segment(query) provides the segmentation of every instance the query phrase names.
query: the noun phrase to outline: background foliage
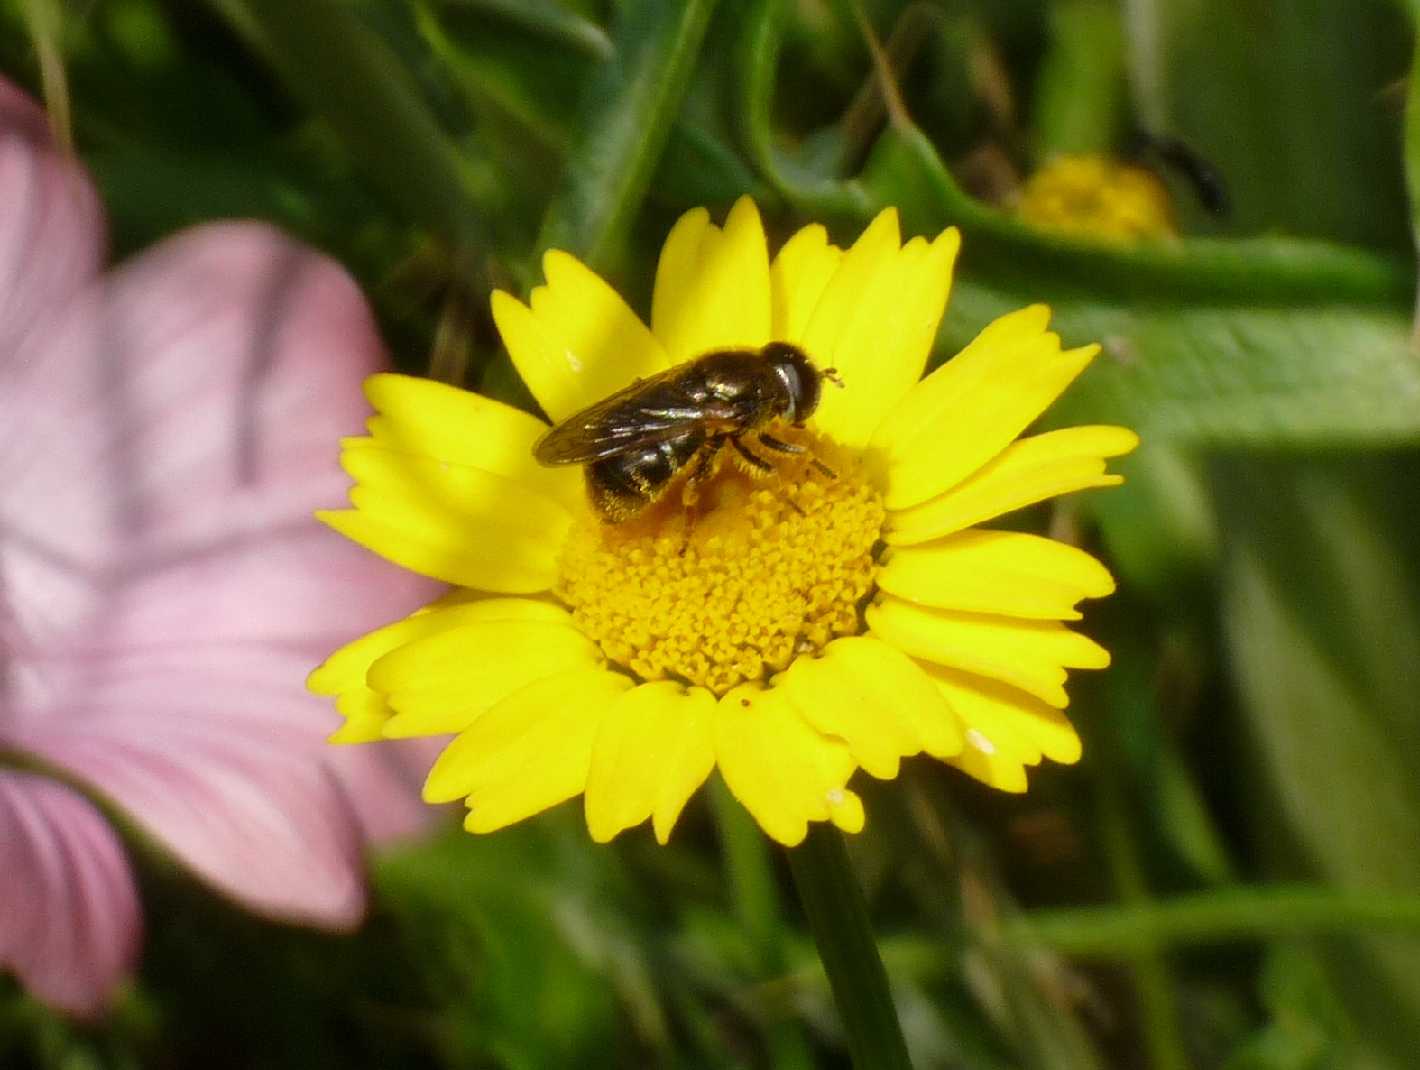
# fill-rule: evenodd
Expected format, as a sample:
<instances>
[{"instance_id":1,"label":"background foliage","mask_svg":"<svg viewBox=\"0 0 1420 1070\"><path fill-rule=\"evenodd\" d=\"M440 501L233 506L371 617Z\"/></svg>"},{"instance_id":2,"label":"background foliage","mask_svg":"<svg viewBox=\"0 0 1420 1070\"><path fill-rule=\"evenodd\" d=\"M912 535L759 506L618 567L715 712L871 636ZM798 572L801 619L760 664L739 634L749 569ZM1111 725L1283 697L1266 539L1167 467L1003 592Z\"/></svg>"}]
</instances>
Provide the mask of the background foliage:
<instances>
[{"instance_id":1,"label":"background foliage","mask_svg":"<svg viewBox=\"0 0 1420 1070\"><path fill-rule=\"evenodd\" d=\"M1115 653L1115 669L1077 688L1072 713L1088 739L1080 766L1040 770L1027 797L1001 797L923 759L888 789L865 782L871 824L853 844L918 1067L1225 1067L1236 1070L1411 1066L1420 1047L1420 788L1420 360L1411 338L1419 116L1406 117L1412 32L1407 5L1373 0L300 0L0 0L0 70L48 97L103 190L119 257L187 224L220 216L262 216L332 252L364 282L399 363L530 405L497 347L485 304L489 287L530 285L544 247L570 248L607 273L644 309L658 240L679 211L753 192L777 235L816 217L843 238L888 202L915 233L957 222L966 233L960 280L939 343L944 358L1000 310L1047 299L1068 344L1100 339L1107 352L1051 417L1058 422L1124 422L1145 435L1124 487L1033 518L1102 547L1122 581L1121 594L1086 623ZM379 910L361 934L341 940L256 922L216 899L156 857L143 863L150 936L141 973L108 1023L84 1028L56 1019L10 986L0 989L0 1063L9 1066L844 1066L826 985L777 859L734 805L696 801L668 850L642 830L594 848L571 806L485 840L451 832L378 861ZM1057 150L1124 153L1137 126L1184 138L1227 178L1234 210L1217 220L1175 187L1184 239L1131 250L1033 233L999 206L1018 178Z\"/></svg>"}]
</instances>

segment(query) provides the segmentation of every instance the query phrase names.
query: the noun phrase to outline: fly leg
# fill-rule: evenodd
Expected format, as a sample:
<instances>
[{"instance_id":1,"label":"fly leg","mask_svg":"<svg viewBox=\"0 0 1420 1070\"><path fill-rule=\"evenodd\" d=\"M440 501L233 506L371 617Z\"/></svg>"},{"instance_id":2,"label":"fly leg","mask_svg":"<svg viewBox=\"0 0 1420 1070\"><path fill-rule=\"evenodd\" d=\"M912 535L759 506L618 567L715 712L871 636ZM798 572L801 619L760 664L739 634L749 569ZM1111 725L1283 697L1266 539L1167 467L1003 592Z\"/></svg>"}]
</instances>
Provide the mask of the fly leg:
<instances>
[{"instance_id":1,"label":"fly leg","mask_svg":"<svg viewBox=\"0 0 1420 1070\"><path fill-rule=\"evenodd\" d=\"M805 447L783 441L768 435L760 434L757 438L758 443L768 449L785 454L800 454L806 452ZM773 470L772 464L754 454L738 440L733 440L737 451L750 463L763 470ZM783 500L800 515L807 515L802 507L791 497L786 494Z\"/></svg>"},{"instance_id":2,"label":"fly leg","mask_svg":"<svg viewBox=\"0 0 1420 1070\"><path fill-rule=\"evenodd\" d=\"M803 454L809 451L804 446L783 441L767 434L759 434L758 443L768 449L788 454ZM832 479L837 479L836 472L816 457L811 455L808 462L827 478Z\"/></svg>"},{"instance_id":3,"label":"fly leg","mask_svg":"<svg viewBox=\"0 0 1420 1070\"><path fill-rule=\"evenodd\" d=\"M729 441L733 447L748 464L757 469L764 472L774 472L774 464L753 453L738 437L732 437Z\"/></svg>"},{"instance_id":4,"label":"fly leg","mask_svg":"<svg viewBox=\"0 0 1420 1070\"><path fill-rule=\"evenodd\" d=\"M760 433L758 437L758 443L768 449L787 454L802 454L806 452L806 447L797 444L786 442L768 434Z\"/></svg>"},{"instance_id":5,"label":"fly leg","mask_svg":"<svg viewBox=\"0 0 1420 1070\"><path fill-rule=\"evenodd\" d=\"M690 469L682 488L681 496L684 513L683 542L680 552L683 556L689 545L689 538L694 522L694 509L699 500L700 487L713 473L716 458L723 443L722 439L714 438L702 445L692 460Z\"/></svg>"}]
</instances>

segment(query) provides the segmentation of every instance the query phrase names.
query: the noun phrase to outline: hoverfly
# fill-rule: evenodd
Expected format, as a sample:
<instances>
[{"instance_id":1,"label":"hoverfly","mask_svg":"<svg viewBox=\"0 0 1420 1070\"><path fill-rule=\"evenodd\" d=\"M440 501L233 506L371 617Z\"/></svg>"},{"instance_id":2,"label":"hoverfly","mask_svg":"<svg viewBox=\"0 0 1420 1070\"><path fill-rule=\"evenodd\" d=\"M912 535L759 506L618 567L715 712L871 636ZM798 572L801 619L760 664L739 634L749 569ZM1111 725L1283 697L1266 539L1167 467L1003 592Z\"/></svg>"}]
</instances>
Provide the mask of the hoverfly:
<instances>
[{"instance_id":1,"label":"hoverfly","mask_svg":"<svg viewBox=\"0 0 1420 1070\"><path fill-rule=\"evenodd\" d=\"M777 419L800 428L819 404L823 379L842 385L834 369L819 371L802 350L788 343L771 342L760 349L718 349L633 384L572 416L546 432L534 446L534 458L545 466L584 464L592 507L608 522L616 523L634 518L659 499L676 476L688 470L681 497L688 510L697 500L699 486L713 473L718 455L726 448L732 449L752 468L772 472L773 463L755 452L745 438L752 435L754 445L781 454L803 454L806 448L777 438L763 430Z\"/></svg>"}]
</instances>

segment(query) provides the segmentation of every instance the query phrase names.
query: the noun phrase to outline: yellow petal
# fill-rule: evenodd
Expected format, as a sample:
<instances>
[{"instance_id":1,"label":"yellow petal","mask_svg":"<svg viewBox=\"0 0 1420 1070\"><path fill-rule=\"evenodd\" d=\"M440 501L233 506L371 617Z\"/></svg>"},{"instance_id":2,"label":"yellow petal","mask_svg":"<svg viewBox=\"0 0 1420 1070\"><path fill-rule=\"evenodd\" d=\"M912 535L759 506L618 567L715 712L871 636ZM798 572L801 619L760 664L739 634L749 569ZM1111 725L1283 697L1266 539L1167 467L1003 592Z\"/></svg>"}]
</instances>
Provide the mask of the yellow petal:
<instances>
[{"instance_id":1,"label":"yellow petal","mask_svg":"<svg viewBox=\"0 0 1420 1070\"><path fill-rule=\"evenodd\" d=\"M343 724L328 737L328 742L334 744L349 744L375 742L384 738L383 729L393 712L382 696L363 688L342 693L336 699L337 710L344 719Z\"/></svg>"},{"instance_id":2,"label":"yellow petal","mask_svg":"<svg viewBox=\"0 0 1420 1070\"><path fill-rule=\"evenodd\" d=\"M799 230L781 248L771 266L772 332L775 339L802 344L813 314L826 287L842 261L843 251L829 243L826 230L822 225L812 224Z\"/></svg>"},{"instance_id":3,"label":"yellow petal","mask_svg":"<svg viewBox=\"0 0 1420 1070\"><path fill-rule=\"evenodd\" d=\"M495 591L533 593L548 589L556 579L555 553L527 545L525 539L499 531L491 532L495 539L481 545L470 546L459 538L460 534L424 517L413 517L397 523L373 519L358 510L325 510L316 512L316 518L348 538L391 561L420 574L454 584L476 586Z\"/></svg>"},{"instance_id":4,"label":"yellow petal","mask_svg":"<svg viewBox=\"0 0 1420 1070\"><path fill-rule=\"evenodd\" d=\"M506 292L495 291L491 302L494 319L512 360L530 391L553 422L561 421L629 384L636 378L654 375L670 366L659 343L611 287L569 254L554 250L544 256L543 265L548 284L534 289L527 307Z\"/></svg>"},{"instance_id":5,"label":"yellow petal","mask_svg":"<svg viewBox=\"0 0 1420 1070\"><path fill-rule=\"evenodd\" d=\"M815 731L779 691L746 684L731 691L720 700L713 723L717 763L732 794L754 816L769 837L789 847L800 843L807 833L807 821L829 820L842 809L845 821L852 825L856 798L844 789L854 765L846 744Z\"/></svg>"},{"instance_id":6,"label":"yellow petal","mask_svg":"<svg viewBox=\"0 0 1420 1070\"><path fill-rule=\"evenodd\" d=\"M509 405L435 381L384 372L367 378L364 392L377 412L367 423L374 442L398 453L415 454L445 462L486 471L531 488L572 508L583 500L581 474L573 467L550 468L539 465L532 456L533 445L548 428L541 420Z\"/></svg>"},{"instance_id":7,"label":"yellow petal","mask_svg":"<svg viewBox=\"0 0 1420 1070\"><path fill-rule=\"evenodd\" d=\"M483 470L389 450L368 438L346 440L341 462L358 484L349 492L355 511L322 511L317 517L349 538L406 568L453 584L504 593L533 593L547 589L556 577L556 561L572 519L567 507L519 482Z\"/></svg>"},{"instance_id":8,"label":"yellow petal","mask_svg":"<svg viewBox=\"0 0 1420 1070\"><path fill-rule=\"evenodd\" d=\"M947 759L948 763L989 786L1008 793L1019 794L1027 790L1027 778L1022 762L996 751L985 752L974 745L967 745L958 756Z\"/></svg>"},{"instance_id":9,"label":"yellow petal","mask_svg":"<svg viewBox=\"0 0 1420 1070\"><path fill-rule=\"evenodd\" d=\"M429 735L461 730L473 723L480 714L519 689L544 678L577 669L590 669L602 663L598 648L569 622L515 617L504 619L473 619L399 647L372 663L366 678L371 689L384 695L396 714L385 726L386 737Z\"/></svg>"},{"instance_id":10,"label":"yellow petal","mask_svg":"<svg viewBox=\"0 0 1420 1070\"><path fill-rule=\"evenodd\" d=\"M716 703L708 691L663 681L639 686L620 696L607 710L595 741L586 789L585 810L589 832L596 842L605 842L654 815L657 839L664 844L683 806L715 766L711 724Z\"/></svg>"},{"instance_id":11,"label":"yellow petal","mask_svg":"<svg viewBox=\"0 0 1420 1070\"><path fill-rule=\"evenodd\" d=\"M997 456L1058 397L1099 351L1097 345L1061 352L1058 336L1046 330L1049 312L1044 306L1032 306L995 320L963 351L910 389L875 433L872 444L886 453L888 482L884 502L890 510L912 507L952 488Z\"/></svg>"},{"instance_id":12,"label":"yellow petal","mask_svg":"<svg viewBox=\"0 0 1420 1070\"><path fill-rule=\"evenodd\" d=\"M448 627L446 614L429 609L419 611L409 616L381 627L346 644L334 652L307 676L306 688L315 694L332 695L364 687L366 674L371 664L386 653L415 639L443 630Z\"/></svg>"},{"instance_id":13,"label":"yellow petal","mask_svg":"<svg viewBox=\"0 0 1420 1070\"><path fill-rule=\"evenodd\" d=\"M829 820L842 831L852 834L861 832L865 824L865 811L860 797L853 791L846 788L831 794L831 802Z\"/></svg>"},{"instance_id":14,"label":"yellow petal","mask_svg":"<svg viewBox=\"0 0 1420 1070\"><path fill-rule=\"evenodd\" d=\"M940 756L957 752L962 742L950 709L932 683L910 659L891 646L872 637L850 637L829 642L820 658L800 657L773 682L809 724L823 734L844 740L858 764L873 776L889 780L897 775L900 758L925 750Z\"/></svg>"},{"instance_id":15,"label":"yellow petal","mask_svg":"<svg viewBox=\"0 0 1420 1070\"><path fill-rule=\"evenodd\" d=\"M1105 668L1109 662L1108 653L1096 643L1054 621L1019 620L1011 618L925 609L886 595L867 610L867 623L873 632L911 656L1001 680L1034 694L1049 704L1063 708L1068 702L1063 686L1067 668Z\"/></svg>"},{"instance_id":16,"label":"yellow petal","mask_svg":"<svg viewBox=\"0 0 1420 1070\"><path fill-rule=\"evenodd\" d=\"M483 523L485 518L495 519L502 527L524 531L531 537L554 540L559 546L572 518L567 507L523 482L476 467L388 449L371 438L356 438L344 440L340 463L369 497L377 499L376 508L385 511L413 508L449 514L450 518L465 518L463 522Z\"/></svg>"},{"instance_id":17,"label":"yellow petal","mask_svg":"<svg viewBox=\"0 0 1420 1070\"><path fill-rule=\"evenodd\" d=\"M1108 426L1087 426L1062 429L1016 441L956 488L913 508L889 513L884 538L890 545L910 545L936 539L1020 508L1070 492L1122 483L1122 477L1106 472L1105 458L1127 453L1138 445L1138 436L1128 429Z\"/></svg>"},{"instance_id":18,"label":"yellow petal","mask_svg":"<svg viewBox=\"0 0 1420 1070\"><path fill-rule=\"evenodd\" d=\"M742 195L731 209L723 231L709 222L708 213L698 208L683 215L667 238L658 265L652 307L652 330L674 364L720 348L759 348L771 340L771 291L767 245L759 213L752 199Z\"/></svg>"},{"instance_id":19,"label":"yellow petal","mask_svg":"<svg viewBox=\"0 0 1420 1070\"><path fill-rule=\"evenodd\" d=\"M836 367L843 381L843 389L826 389L815 423L839 442L852 446L864 446L885 416L922 375L950 289L953 267L960 240L955 228L943 232L931 243L917 237L900 248L896 211L882 211L847 252L818 300L802 344L819 367Z\"/></svg>"},{"instance_id":20,"label":"yellow petal","mask_svg":"<svg viewBox=\"0 0 1420 1070\"><path fill-rule=\"evenodd\" d=\"M372 664L391 651L415 641L478 620L530 620L570 624L570 615L563 609L548 602L517 598L470 598L468 591L453 591L407 617L358 638L333 653L307 677L307 688L316 694L337 695L337 708L348 720L329 740L335 743L371 742L385 737L386 725L394 713L384 695L367 686L367 675Z\"/></svg>"},{"instance_id":21,"label":"yellow petal","mask_svg":"<svg viewBox=\"0 0 1420 1070\"><path fill-rule=\"evenodd\" d=\"M935 665L923 665L924 670L942 692L953 710L966 726L969 744L987 753L1001 749L1032 765L1042 756L1064 764L1072 764L1080 759L1082 748L1080 738L1064 713L1026 693L997 681Z\"/></svg>"},{"instance_id":22,"label":"yellow petal","mask_svg":"<svg viewBox=\"0 0 1420 1070\"><path fill-rule=\"evenodd\" d=\"M627 677L603 670L581 670L557 675L524 687L499 703L453 741L438 758L425 783L424 798L430 802L446 802L464 795L470 810L464 826L473 832L491 831L540 812L584 791L594 741L603 714L632 683Z\"/></svg>"},{"instance_id":23,"label":"yellow petal","mask_svg":"<svg viewBox=\"0 0 1420 1070\"><path fill-rule=\"evenodd\" d=\"M1042 619L1075 620L1082 616L1074 607L1080 599L1105 597L1115 589L1108 571L1089 554L1057 541L1027 534L979 529L962 532L921 546L889 549L877 578L878 587L907 601L938 608Z\"/></svg>"}]
</instances>

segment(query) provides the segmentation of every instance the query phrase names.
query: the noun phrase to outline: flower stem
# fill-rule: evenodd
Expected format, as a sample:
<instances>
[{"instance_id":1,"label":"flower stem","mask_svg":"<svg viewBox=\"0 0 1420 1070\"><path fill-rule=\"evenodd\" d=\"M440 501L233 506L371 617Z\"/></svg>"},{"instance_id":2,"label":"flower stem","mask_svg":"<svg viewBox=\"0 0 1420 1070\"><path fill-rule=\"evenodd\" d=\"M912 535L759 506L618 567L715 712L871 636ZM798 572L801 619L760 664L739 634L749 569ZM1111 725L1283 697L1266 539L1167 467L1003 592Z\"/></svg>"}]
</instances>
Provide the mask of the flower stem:
<instances>
[{"instance_id":1,"label":"flower stem","mask_svg":"<svg viewBox=\"0 0 1420 1070\"><path fill-rule=\"evenodd\" d=\"M889 984L871 929L864 897L853 872L842 835L829 824L813 824L804 843L788 852L793 878L847 1034L853 1062L860 1070L912 1070Z\"/></svg>"},{"instance_id":2,"label":"flower stem","mask_svg":"<svg viewBox=\"0 0 1420 1070\"><path fill-rule=\"evenodd\" d=\"M1420 896L1402 893L1339 889L1305 885L1276 884L1257 886L1238 886L1126 906L1041 909L1006 920L1002 926L1004 938L1022 945L1044 945L1064 954L1089 958L1124 958L1146 947L1185 947L1243 941L1263 941L1307 935L1378 931L1413 937L1420 932Z\"/></svg>"}]
</instances>

